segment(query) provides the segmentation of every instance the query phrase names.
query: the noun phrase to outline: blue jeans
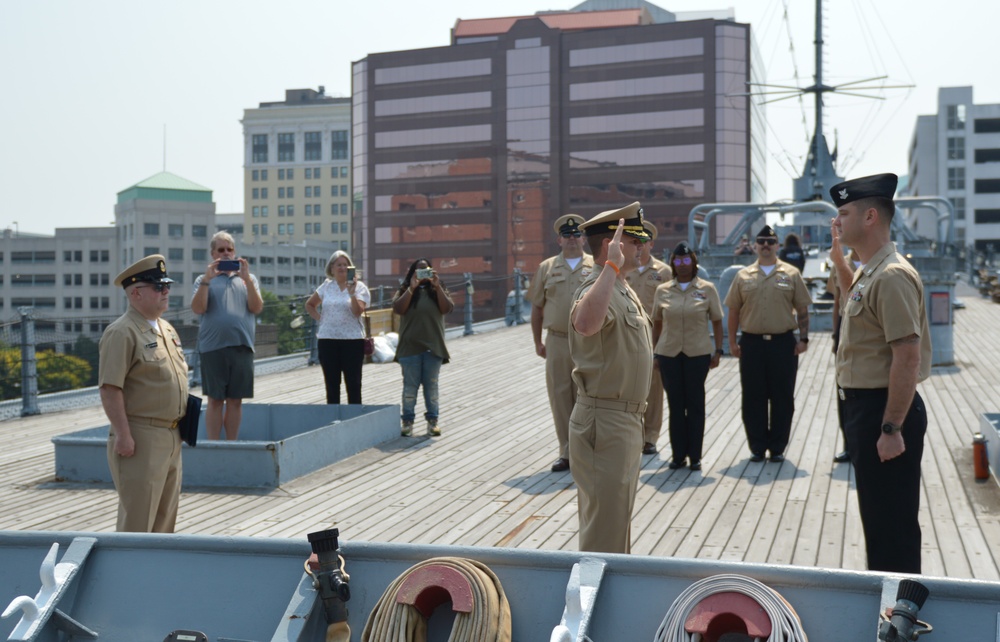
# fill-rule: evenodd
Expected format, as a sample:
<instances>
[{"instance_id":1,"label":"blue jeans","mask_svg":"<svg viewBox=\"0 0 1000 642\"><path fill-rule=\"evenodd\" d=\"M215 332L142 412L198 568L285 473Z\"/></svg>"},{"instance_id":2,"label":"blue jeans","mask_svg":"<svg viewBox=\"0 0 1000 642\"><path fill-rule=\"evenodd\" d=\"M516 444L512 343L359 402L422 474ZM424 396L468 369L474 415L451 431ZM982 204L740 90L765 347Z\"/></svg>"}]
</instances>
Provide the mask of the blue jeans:
<instances>
[{"instance_id":1,"label":"blue jeans","mask_svg":"<svg viewBox=\"0 0 1000 642\"><path fill-rule=\"evenodd\" d=\"M425 418L429 421L437 422L439 409L438 401L439 387L439 375L443 359L426 350L421 354L398 358L403 374L402 413L401 419L405 422L413 422L415 417L415 408L417 397L418 389L422 384L426 409Z\"/></svg>"}]
</instances>

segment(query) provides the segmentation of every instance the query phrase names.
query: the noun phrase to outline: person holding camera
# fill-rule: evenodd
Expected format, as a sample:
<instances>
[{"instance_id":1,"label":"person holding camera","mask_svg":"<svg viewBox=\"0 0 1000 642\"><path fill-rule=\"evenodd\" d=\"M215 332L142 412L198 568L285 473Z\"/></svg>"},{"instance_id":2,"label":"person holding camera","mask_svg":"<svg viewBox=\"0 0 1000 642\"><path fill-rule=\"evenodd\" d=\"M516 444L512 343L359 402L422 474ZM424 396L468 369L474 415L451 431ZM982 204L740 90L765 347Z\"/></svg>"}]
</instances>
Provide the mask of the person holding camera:
<instances>
[{"instance_id":1,"label":"person holding camera","mask_svg":"<svg viewBox=\"0 0 1000 642\"><path fill-rule=\"evenodd\" d=\"M371 301L370 292L366 285L357 278L356 270L349 255L339 250L332 254L325 267L326 279L307 300L305 306L309 316L320 323L317 331L319 360L323 372L328 404L341 404L340 388L342 378L346 386L349 404L362 404L362 368L364 360L364 340L367 334L361 318Z\"/></svg>"},{"instance_id":2,"label":"person holding camera","mask_svg":"<svg viewBox=\"0 0 1000 642\"><path fill-rule=\"evenodd\" d=\"M203 275L199 275L195 281L190 307L194 313L201 316L198 337L203 391L208 400L205 417L207 439L218 440L224 427L227 440L237 440L242 417L242 399L253 397L254 370L255 316L263 310L263 303L257 278L249 272L249 262L244 258L236 258L234 238L227 232L218 232L212 238L210 244L211 261Z\"/></svg>"},{"instance_id":3,"label":"person holding camera","mask_svg":"<svg viewBox=\"0 0 1000 642\"><path fill-rule=\"evenodd\" d=\"M401 317L398 344L394 360L400 364L403 376L401 435L406 436L412 435L418 389L423 387L428 436L440 436L439 413L439 375L441 366L450 360L445 343L444 328L444 317L455 308L447 289L431 266L429 259L421 258L413 262L393 299L393 311Z\"/></svg>"}]
</instances>

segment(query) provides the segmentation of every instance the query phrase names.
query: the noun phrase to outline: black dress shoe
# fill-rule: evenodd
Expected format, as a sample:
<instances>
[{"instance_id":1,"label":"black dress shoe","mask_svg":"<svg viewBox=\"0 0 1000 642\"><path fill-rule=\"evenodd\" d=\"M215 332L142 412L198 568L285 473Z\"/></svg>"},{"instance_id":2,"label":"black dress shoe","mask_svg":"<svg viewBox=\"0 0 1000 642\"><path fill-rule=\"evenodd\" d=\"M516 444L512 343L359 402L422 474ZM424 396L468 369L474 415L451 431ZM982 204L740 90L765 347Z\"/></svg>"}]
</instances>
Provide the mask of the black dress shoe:
<instances>
[{"instance_id":1,"label":"black dress shoe","mask_svg":"<svg viewBox=\"0 0 1000 642\"><path fill-rule=\"evenodd\" d=\"M668 463L668 469L675 470L683 468L685 465L685 459L679 460L672 460Z\"/></svg>"},{"instance_id":2,"label":"black dress shoe","mask_svg":"<svg viewBox=\"0 0 1000 642\"><path fill-rule=\"evenodd\" d=\"M562 472L570 470L570 463L568 459L563 458L559 458L552 464L551 469L552 472Z\"/></svg>"},{"instance_id":3,"label":"black dress shoe","mask_svg":"<svg viewBox=\"0 0 1000 642\"><path fill-rule=\"evenodd\" d=\"M757 453L753 453L750 458L750 461L756 463L764 461L764 455L762 454Z\"/></svg>"},{"instance_id":4,"label":"black dress shoe","mask_svg":"<svg viewBox=\"0 0 1000 642\"><path fill-rule=\"evenodd\" d=\"M645 442L642 450L642 454L647 455L653 455L658 453L657 449L655 444L649 442Z\"/></svg>"},{"instance_id":5,"label":"black dress shoe","mask_svg":"<svg viewBox=\"0 0 1000 642\"><path fill-rule=\"evenodd\" d=\"M772 463L781 463L785 461L784 455L779 453L780 454L772 454L768 460Z\"/></svg>"},{"instance_id":6,"label":"black dress shoe","mask_svg":"<svg viewBox=\"0 0 1000 642\"><path fill-rule=\"evenodd\" d=\"M850 461L850 456L849 452L845 450L841 452L834 456L833 461L836 463L844 463Z\"/></svg>"},{"instance_id":7,"label":"black dress shoe","mask_svg":"<svg viewBox=\"0 0 1000 642\"><path fill-rule=\"evenodd\" d=\"M700 462L692 462L690 465L690 470L693 471L698 471L702 470L702 466L701 466Z\"/></svg>"}]
</instances>

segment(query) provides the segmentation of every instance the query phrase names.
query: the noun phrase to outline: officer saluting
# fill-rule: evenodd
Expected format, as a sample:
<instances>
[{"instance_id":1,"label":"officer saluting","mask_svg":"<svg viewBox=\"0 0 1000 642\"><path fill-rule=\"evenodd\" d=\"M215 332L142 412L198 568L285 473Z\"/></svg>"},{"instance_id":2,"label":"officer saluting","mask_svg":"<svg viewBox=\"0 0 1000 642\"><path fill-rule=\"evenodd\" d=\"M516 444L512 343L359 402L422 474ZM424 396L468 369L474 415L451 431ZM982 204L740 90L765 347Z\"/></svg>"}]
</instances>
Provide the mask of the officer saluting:
<instances>
[{"instance_id":1,"label":"officer saluting","mask_svg":"<svg viewBox=\"0 0 1000 642\"><path fill-rule=\"evenodd\" d=\"M185 415L187 398L187 367L179 338L174 328L159 316L168 308L170 286L174 281L167 276L163 255L150 255L134 263L116 277L114 284L123 287L128 301L128 310L106 328L99 345L99 387L102 404L110 423L107 456L112 477L119 496L117 530L133 532L174 532L181 484L181 440L177 428L178 421Z\"/></svg>"},{"instance_id":2,"label":"officer saluting","mask_svg":"<svg viewBox=\"0 0 1000 642\"><path fill-rule=\"evenodd\" d=\"M569 344L574 365L573 380L577 387L577 396L569 424L569 454L573 478L578 487L579 545L583 551L628 553L630 549L630 522L636 491L643 439L643 415L649 390L652 366L651 322L638 298L625 281L627 274L637 268L640 246L650 235L644 230L641 205L637 202L624 208L601 213L580 226L585 232L596 264L594 273L580 286L571 312Z\"/></svg>"},{"instance_id":3,"label":"officer saluting","mask_svg":"<svg viewBox=\"0 0 1000 642\"><path fill-rule=\"evenodd\" d=\"M830 194L839 211L831 226L832 238L831 259L837 272L842 298L843 312L837 356L837 379L840 397L844 400L844 424L848 449L855 471L857 492L870 570L917 573L921 570L921 531L918 519L920 484L920 464L928 416L915 385L930 376L931 348L922 284L916 271L890 242L890 227L895 208L892 198L897 186L896 174L882 174L847 181L831 187ZM841 243L855 249L863 265L855 272L845 259Z\"/></svg>"}]
</instances>

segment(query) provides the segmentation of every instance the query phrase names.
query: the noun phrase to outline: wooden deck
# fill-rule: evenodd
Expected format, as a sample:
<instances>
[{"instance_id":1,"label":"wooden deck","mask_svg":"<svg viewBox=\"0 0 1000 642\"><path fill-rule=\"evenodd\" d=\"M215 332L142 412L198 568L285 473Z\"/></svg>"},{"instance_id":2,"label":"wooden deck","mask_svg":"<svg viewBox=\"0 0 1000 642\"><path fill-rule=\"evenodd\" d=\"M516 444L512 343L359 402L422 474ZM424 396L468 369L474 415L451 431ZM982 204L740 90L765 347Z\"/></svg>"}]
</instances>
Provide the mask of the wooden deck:
<instances>
[{"instance_id":1,"label":"wooden deck","mask_svg":"<svg viewBox=\"0 0 1000 642\"><path fill-rule=\"evenodd\" d=\"M451 340L452 363L442 369L441 390L443 438L396 439L269 492L182 494L179 533L303 538L309 532L336 525L347 540L575 550L577 546L576 492L570 474L548 472L557 451L544 386L544 362L533 354L528 324ZM792 438L784 464L750 463L739 415L740 392L737 363L729 357L708 377L708 423L702 473L667 469L665 455L644 456L632 527L633 553L854 569L864 569L865 557L851 466L831 463L839 449L830 336L816 333L800 364ZM993 482L974 482L970 443L981 413L1000 411L1000 306L960 289L968 308L956 311L955 367L935 368L930 380L919 386L931 416L924 456L921 514L925 574L1000 581L1000 488ZM106 422L99 405L82 409L0 422L5 447L0 454L0 530L113 531L117 498L112 488L54 483L53 436ZM256 403L323 403L324 391L318 366L258 378ZM364 367L364 400L376 404L398 403L401 390L399 367L389 364ZM669 453L666 429L658 446Z\"/></svg>"}]
</instances>

